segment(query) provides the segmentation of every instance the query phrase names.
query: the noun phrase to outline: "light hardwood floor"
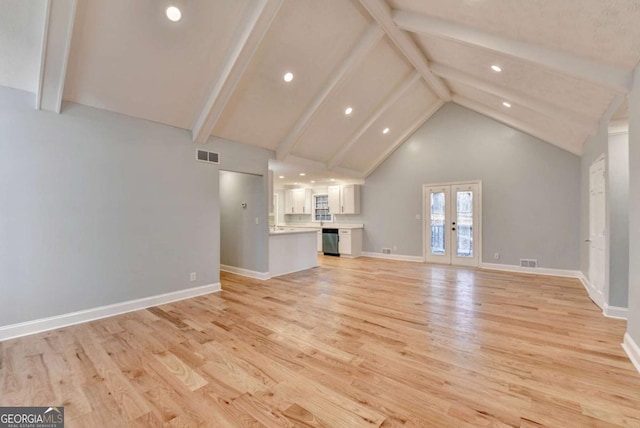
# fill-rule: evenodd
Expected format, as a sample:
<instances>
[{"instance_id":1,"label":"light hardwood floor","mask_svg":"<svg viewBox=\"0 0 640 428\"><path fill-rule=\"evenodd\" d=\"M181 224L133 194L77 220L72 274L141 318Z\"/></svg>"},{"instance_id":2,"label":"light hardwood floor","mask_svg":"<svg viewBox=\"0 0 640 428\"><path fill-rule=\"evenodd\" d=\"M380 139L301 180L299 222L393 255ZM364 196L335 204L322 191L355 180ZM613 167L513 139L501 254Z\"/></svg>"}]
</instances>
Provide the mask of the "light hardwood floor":
<instances>
[{"instance_id":1,"label":"light hardwood floor","mask_svg":"<svg viewBox=\"0 0 640 428\"><path fill-rule=\"evenodd\" d=\"M64 405L68 427L243 426L411 427L506 426L538 427L640 426L640 377L620 348L625 322L604 318L577 280L362 258L355 260L321 257L321 267L263 282L229 274L222 274L223 292L72 327L0 343L0 405Z\"/></svg>"}]
</instances>

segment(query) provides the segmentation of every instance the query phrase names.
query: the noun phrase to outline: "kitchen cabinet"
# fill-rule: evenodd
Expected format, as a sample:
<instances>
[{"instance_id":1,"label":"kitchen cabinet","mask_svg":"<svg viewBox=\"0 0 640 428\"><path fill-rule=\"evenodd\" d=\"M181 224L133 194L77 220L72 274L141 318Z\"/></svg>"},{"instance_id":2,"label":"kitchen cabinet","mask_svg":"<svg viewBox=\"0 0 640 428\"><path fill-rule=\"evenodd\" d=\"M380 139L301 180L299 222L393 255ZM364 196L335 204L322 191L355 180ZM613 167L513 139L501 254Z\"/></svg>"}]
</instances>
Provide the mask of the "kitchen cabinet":
<instances>
[{"instance_id":1,"label":"kitchen cabinet","mask_svg":"<svg viewBox=\"0 0 640 428\"><path fill-rule=\"evenodd\" d=\"M341 196L340 190L340 186L336 185L337 186L328 186L328 198L329 214L340 214L341 207L340 194Z\"/></svg>"},{"instance_id":2,"label":"kitchen cabinet","mask_svg":"<svg viewBox=\"0 0 640 428\"><path fill-rule=\"evenodd\" d=\"M328 186L328 199L329 209L331 214L360 214L360 186L355 184L349 184L351 185L333 186Z\"/></svg>"},{"instance_id":3,"label":"kitchen cabinet","mask_svg":"<svg viewBox=\"0 0 640 428\"><path fill-rule=\"evenodd\" d=\"M362 229L344 229L340 228L338 232L339 233L338 250L339 254L344 257L355 258L361 256L362 246Z\"/></svg>"},{"instance_id":4,"label":"kitchen cabinet","mask_svg":"<svg viewBox=\"0 0 640 428\"><path fill-rule=\"evenodd\" d=\"M303 188L299 188L297 189L289 189L285 191L285 214L311 214L311 204L312 194L311 189Z\"/></svg>"},{"instance_id":5,"label":"kitchen cabinet","mask_svg":"<svg viewBox=\"0 0 640 428\"><path fill-rule=\"evenodd\" d=\"M323 241L322 230L321 228L318 232L317 230L317 250L318 252L322 252L323 250Z\"/></svg>"}]
</instances>

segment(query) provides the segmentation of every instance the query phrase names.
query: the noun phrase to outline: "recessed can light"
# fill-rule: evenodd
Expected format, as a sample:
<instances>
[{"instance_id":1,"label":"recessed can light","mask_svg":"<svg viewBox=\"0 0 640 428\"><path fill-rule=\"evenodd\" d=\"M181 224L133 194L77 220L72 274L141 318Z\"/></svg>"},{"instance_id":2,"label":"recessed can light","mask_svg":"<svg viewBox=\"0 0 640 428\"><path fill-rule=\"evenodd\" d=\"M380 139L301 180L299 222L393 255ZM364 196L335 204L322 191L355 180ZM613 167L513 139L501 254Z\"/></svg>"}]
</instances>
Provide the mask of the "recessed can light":
<instances>
[{"instance_id":1,"label":"recessed can light","mask_svg":"<svg viewBox=\"0 0 640 428\"><path fill-rule=\"evenodd\" d=\"M311 184L315 183L315 180L311 180L310 183L313 183Z\"/></svg>"},{"instance_id":2,"label":"recessed can light","mask_svg":"<svg viewBox=\"0 0 640 428\"><path fill-rule=\"evenodd\" d=\"M493 65L492 64L491 69L496 72L501 72L502 70L503 69L499 66L497 65Z\"/></svg>"},{"instance_id":3,"label":"recessed can light","mask_svg":"<svg viewBox=\"0 0 640 428\"><path fill-rule=\"evenodd\" d=\"M283 78L285 82L291 82L293 79L293 73L289 72L288 72L284 74Z\"/></svg>"},{"instance_id":4,"label":"recessed can light","mask_svg":"<svg viewBox=\"0 0 640 428\"><path fill-rule=\"evenodd\" d=\"M301 176L305 176L306 175L303 171L303 173L298 174Z\"/></svg>"},{"instance_id":5,"label":"recessed can light","mask_svg":"<svg viewBox=\"0 0 640 428\"><path fill-rule=\"evenodd\" d=\"M169 6L165 11L167 18L173 22L178 22L181 18L181 13L180 9L174 6Z\"/></svg>"},{"instance_id":6,"label":"recessed can light","mask_svg":"<svg viewBox=\"0 0 640 428\"><path fill-rule=\"evenodd\" d=\"M345 115L349 115L351 114L353 110L352 107L347 107L345 110Z\"/></svg>"},{"instance_id":7,"label":"recessed can light","mask_svg":"<svg viewBox=\"0 0 640 428\"><path fill-rule=\"evenodd\" d=\"M280 179L284 179L286 177L282 175L279 176Z\"/></svg>"},{"instance_id":8,"label":"recessed can light","mask_svg":"<svg viewBox=\"0 0 640 428\"><path fill-rule=\"evenodd\" d=\"M511 108L512 105L509 103L505 101L505 102L502 103L503 106L507 108Z\"/></svg>"},{"instance_id":9,"label":"recessed can light","mask_svg":"<svg viewBox=\"0 0 640 428\"><path fill-rule=\"evenodd\" d=\"M333 178L330 178L331 183L332 182L333 182L337 181Z\"/></svg>"},{"instance_id":10,"label":"recessed can light","mask_svg":"<svg viewBox=\"0 0 640 428\"><path fill-rule=\"evenodd\" d=\"M384 128L382 132L383 134L387 134L390 130L388 127L386 128Z\"/></svg>"}]
</instances>

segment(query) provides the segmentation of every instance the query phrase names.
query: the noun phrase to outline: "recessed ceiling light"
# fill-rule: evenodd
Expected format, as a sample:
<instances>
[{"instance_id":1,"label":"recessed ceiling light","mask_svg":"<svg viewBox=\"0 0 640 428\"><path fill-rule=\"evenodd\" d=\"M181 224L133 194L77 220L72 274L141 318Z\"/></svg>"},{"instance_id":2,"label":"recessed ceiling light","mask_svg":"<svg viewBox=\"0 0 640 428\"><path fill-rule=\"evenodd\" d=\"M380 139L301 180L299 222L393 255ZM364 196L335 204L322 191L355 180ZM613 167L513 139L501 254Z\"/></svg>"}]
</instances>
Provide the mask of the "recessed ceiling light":
<instances>
[{"instance_id":1,"label":"recessed ceiling light","mask_svg":"<svg viewBox=\"0 0 640 428\"><path fill-rule=\"evenodd\" d=\"M497 65L493 65L492 64L491 69L496 72L501 72L502 70L503 69L499 66Z\"/></svg>"},{"instance_id":2,"label":"recessed ceiling light","mask_svg":"<svg viewBox=\"0 0 640 428\"><path fill-rule=\"evenodd\" d=\"M503 106L509 108L511 108L511 104L505 101L505 102L502 103Z\"/></svg>"},{"instance_id":3,"label":"recessed ceiling light","mask_svg":"<svg viewBox=\"0 0 640 428\"><path fill-rule=\"evenodd\" d=\"M280 179L284 179L286 177L282 175L279 176Z\"/></svg>"},{"instance_id":4,"label":"recessed ceiling light","mask_svg":"<svg viewBox=\"0 0 640 428\"><path fill-rule=\"evenodd\" d=\"M310 183L313 183L311 184L315 183L315 180L311 180Z\"/></svg>"},{"instance_id":5,"label":"recessed ceiling light","mask_svg":"<svg viewBox=\"0 0 640 428\"><path fill-rule=\"evenodd\" d=\"M305 176L307 174L303 173L298 174L301 176Z\"/></svg>"},{"instance_id":6,"label":"recessed ceiling light","mask_svg":"<svg viewBox=\"0 0 640 428\"><path fill-rule=\"evenodd\" d=\"M285 82L291 82L293 79L293 73L289 72L288 72L284 74L283 78Z\"/></svg>"},{"instance_id":7,"label":"recessed ceiling light","mask_svg":"<svg viewBox=\"0 0 640 428\"><path fill-rule=\"evenodd\" d=\"M388 128L383 128L385 129L381 132L384 134L387 134L388 133L390 129L387 127Z\"/></svg>"},{"instance_id":8,"label":"recessed ceiling light","mask_svg":"<svg viewBox=\"0 0 640 428\"><path fill-rule=\"evenodd\" d=\"M174 22L180 21L181 17L181 13L180 9L174 6L169 6L166 10L165 12L168 19Z\"/></svg>"},{"instance_id":9,"label":"recessed ceiling light","mask_svg":"<svg viewBox=\"0 0 640 428\"><path fill-rule=\"evenodd\" d=\"M352 107L347 107L345 110L345 115L349 115L351 114L353 110Z\"/></svg>"},{"instance_id":10,"label":"recessed ceiling light","mask_svg":"<svg viewBox=\"0 0 640 428\"><path fill-rule=\"evenodd\" d=\"M295 185L296 185L300 184L297 182L292 183Z\"/></svg>"},{"instance_id":11,"label":"recessed ceiling light","mask_svg":"<svg viewBox=\"0 0 640 428\"><path fill-rule=\"evenodd\" d=\"M336 180L333 178L330 179L331 182L335 182Z\"/></svg>"}]
</instances>

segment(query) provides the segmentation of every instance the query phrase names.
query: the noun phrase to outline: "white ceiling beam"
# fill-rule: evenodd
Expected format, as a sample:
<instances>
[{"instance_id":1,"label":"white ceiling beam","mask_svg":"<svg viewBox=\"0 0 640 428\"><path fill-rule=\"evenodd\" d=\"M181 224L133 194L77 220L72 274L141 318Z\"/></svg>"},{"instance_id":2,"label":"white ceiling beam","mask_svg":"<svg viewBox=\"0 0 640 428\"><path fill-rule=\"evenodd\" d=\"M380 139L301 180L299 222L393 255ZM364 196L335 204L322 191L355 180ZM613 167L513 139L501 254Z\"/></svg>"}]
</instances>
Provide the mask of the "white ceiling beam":
<instances>
[{"instance_id":1,"label":"white ceiling beam","mask_svg":"<svg viewBox=\"0 0 640 428\"><path fill-rule=\"evenodd\" d=\"M549 117L568 121L574 126L590 134L597 132L599 118L590 117L576 112L567 108L561 107L542 99L523 94L494 84L466 73L440 64L432 63L431 67L432 71L443 79L452 81L472 87L486 93L500 98L505 101L520 105L531 110Z\"/></svg>"},{"instance_id":2,"label":"white ceiling beam","mask_svg":"<svg viewBox=\"0 0 640 428\"><path fill-rule=\"evenodd\" d=\"M372 165L368 169L364 174L366 178L387 159L391 154L436 113L445 103L443 100L437 100L434 104L409 127L403 133Z\"/></svg>"},{"instance_id":3,"label":"white ceiling beam","mask_svg":"<svg viewBox=\"0 0 640 428\"><path fill-rule=\"evenodd\" d=\"M418 47L408 34L403 31L395 24L391 15L391 10L384 0L360 0L360 2L380 25L389 38L397 47L400 51L421 75L438 97L446 101L450 100L451 95L449 90L442 80L436 76L431 72L429 64L423 53Z\"/></svg>"},{"instance_id":4,"label":"white ceiling beam","mask_svg":"<svg viewBox=\"0 0 640 428\"><path fill-rule=\"evenodd\" d=\"M333 92L349 75L355 68L374 48L384 35L384 33L377 24L372 24L351 51L349 55L333 73L320 91L301 115L288 134L281 143L276 152L276 158L280 160L284 159L291 151L304 131L310 123L313 117L325 101Z\"/></svg>"},{"instance_id":5,"label":"white ceiling beam","mask_svg":"<svg viewBox=\"0 0 640 428\"><path fill-rule=\"evenodd\" d=\"M293 155L289 155L286 159L286 163L294 164L302 166L307 167L315 171L329 172L330 171L355 178L364 178L363 172L348 168L338 167L330 170L326 163L313 160L306 158Z\"/></svg>"},{"instance_id":6,"label":"white ceiling beam","mask_svg":"<svg viewBox=\"0 0 640 428\"><path fill-rule=\"evenodd\" d=\"M408 91L410 87L414 85L421 77L417 71L414 71L397 86L391 93L378 107L363 124L362 126L353 133L346 143L342 144L340 148L328 162L328 168L332 169L338 165L353 146L362 136L375 122L382 114L386 111Z\"/></svg>"},{"instance_id":7,"label":"white ceiling beam","mask_svg":"<svg viewBox=\"0 0 640 428\"><path fill-rule=\"evenodd\" d=\"M527 123L512 117L502 112L490 108L485 105L465 97L454 94L452 101L460 105L504 124L515 129L554 145L579 156L582 156L582 147L578 148L573 145L567 143L566 141L558 140L546 134L539 129Z\"/></svg>"},{"instance_id":8,"label":"white ceiling beam","mask_svg":"<svg viewBox=\"0 0 640 428\"><path fill-rule=\"evenodd\" d=\"M226 60L209 96L192 129L192 141L200 143L206 142L223 113L245 71L255 54L259 46L276 16L282 4L282 0L260 0L258 4L249 6L246 13L245 26L237 32L237 36L232 45L232 49L227 54Z\"/></svg>"},{"instance_id":9,"label":"white ceiling beam","mask_svg":"<svg viewBox=\"0 0 640 428\"><path fill-rule=\"evenodd\" d=\"M36 99L36 108L60 113L61 109L70 50L77 5L77 0L48 0L46 7L41 56L40 71Z\"/></svg>"},{"instance_id":10,"label":"white ceiling beam","mask_svg":"<svg viewBox=\"0 0 640 428\"><path fill-rule=\"evenodd\" d=\"M631 72L622 68L597 62L568 53L518 40L494 35L486 32L417 13L400 10L394 10L393 15L394 22L402 29L420 34L453 40L462 43L487 49L522 60L543 65L549 68L608 88L616 92L625 93L629 92L632 80Z\"/></svg>"}]
</instances>

